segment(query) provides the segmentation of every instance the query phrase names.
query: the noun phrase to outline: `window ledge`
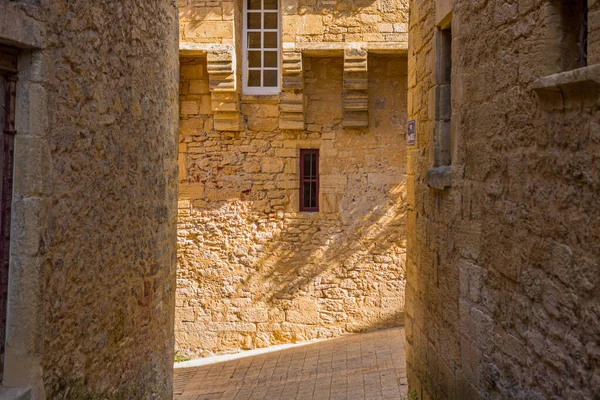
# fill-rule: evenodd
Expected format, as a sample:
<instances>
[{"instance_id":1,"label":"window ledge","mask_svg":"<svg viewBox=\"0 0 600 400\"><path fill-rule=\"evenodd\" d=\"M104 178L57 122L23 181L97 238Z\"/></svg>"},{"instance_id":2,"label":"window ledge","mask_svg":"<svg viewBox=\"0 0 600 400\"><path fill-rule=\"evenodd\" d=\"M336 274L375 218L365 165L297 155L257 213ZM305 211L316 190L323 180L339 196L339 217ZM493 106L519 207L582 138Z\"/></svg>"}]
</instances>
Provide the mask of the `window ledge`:
<instances>
[{"instance_id":1,"label":"window ledge","mask_svg":"<svg viewBox=\"0 0 600 400\"><path fill-rule=\"evenodd\" d=\"M540 78L533 83L533 89L540 94L556 92L566 89L570 91L577 88L589 89L592 87L600 87L600 64L594 65L548 76Z\"/></svg>"},{"instance_id":2,"label":"window ledge","mask_svg":"<svg viewBox=\"0 0 600 400\"><path fill-rule=\"evenodd\" d=\"M434 189L443 190L452 186L451 181L451 166L442 166L428 170L426 174L426 182L429 187Z\"/></svg>"},{"instance_id":3,"label":"window ledge","mask_svg":"<svg viewBox=\"0 0 600 400\"><path fill-rule=\"evenodd\" d=\"M280 94L242 94L240 98L241 102L248 103L256 103L258 102L263 103L267 102L272 103L278 103L280 99Z\"/></svg>"},{"instance_id":4,"label":"window ledge","mask_svg":"<svg viewBox=\"0 0 600 400\"><path fill-rule=\"evenodd\" d=\"M0 400L29 400L31 395L29 388L17 387L10 387L0 386Z\"/></svg>"}]
</instances>

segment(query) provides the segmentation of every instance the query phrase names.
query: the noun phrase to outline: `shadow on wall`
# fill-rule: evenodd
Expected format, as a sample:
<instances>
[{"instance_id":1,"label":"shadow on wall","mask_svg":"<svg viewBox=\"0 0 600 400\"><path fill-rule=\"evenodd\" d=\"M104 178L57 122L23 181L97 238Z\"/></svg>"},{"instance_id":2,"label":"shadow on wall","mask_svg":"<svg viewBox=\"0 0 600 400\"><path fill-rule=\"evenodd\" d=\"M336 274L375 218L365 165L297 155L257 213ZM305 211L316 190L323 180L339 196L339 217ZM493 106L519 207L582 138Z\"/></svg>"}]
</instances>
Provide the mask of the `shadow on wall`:
<instances>
[{"instance_id":1,"label":"shadow on wall","mask_svg":"<svg viewBox=\"0 0 600 400\"><path fill-rule=\"evenodd\" d=\"M369 272L364 269L362 264L366 262L380 264L392 261L387 255L403 236L398 231L402 229L405 219L404 185L397 185L390 190L389 197L379 204L371 204L371 208L359 207L348 211L343 232L323 232L322 227L302 228L307 227L305 218L288 218L285 222L285 228L273 237L266 249L265 256L257 260L254 264L256 271L248 276L240 285L261 286L260 296L262 300L273 303L278 299L291 299L300 294L307 292L309 284L329 272L340 279L351 279L365 284L365 288L377 293L378 287L369 288ZM309 250L304 242L297 243L298 231L304 236L312 236ZM403 280L404 276L389 276L390 280ZM325 287L329 285L326 280L320 284Z\"/></svg>"},{"instance_id":2,"label":"shadow on wall","mask_svg":"<svg viewBox=\"0 0 600 400\"><path fill-rule=\"evenodd\" d=\"M231 309L227 306L265 308L269 310L269 320L280 322L271 313L285 313L285 322L316 327L340 324L345 332L358 332L401 325L404 320L405 260L405 184L391 186L385 194L380 193L340 213L325 217L321 214L293 213L286 214L279 220L270 220L253 209L254 201L238 199L208 204L200 211L203 222L190 227L179 226L187 235L179 250L178 260L181 271L195 271L194 281L201 308L209 312L223 313L224 320L243 321L245 316L227 317Z\"/></svg>"},{"instance_id":3,"label":"shadow on wall","mask_svg":"<svg viewBox=\"0 0 600 400\"><path fill-rule=\"evenodd\" d=\"M406 118L406 62L404 58L378 56L370 59L370 129L363 131L345 131L341 125L342 107L342 59L306 59L307 131L301 134L277 130L278 104L242 104L242 110L248 121L248 129L235 135L215 132L205 97L209 97L205 65L182 63L182 109L192 109L192 114L182 113L180 197L178 228L178 278L176 326L178 349L189 355L206 355L335 336L348 332L356 332L401 325L404 317L406 212L405 147L401 134ZM298 149L317 146L321 152L321 213L295 212L298 205Z\"/></svg>"}]
</instances>

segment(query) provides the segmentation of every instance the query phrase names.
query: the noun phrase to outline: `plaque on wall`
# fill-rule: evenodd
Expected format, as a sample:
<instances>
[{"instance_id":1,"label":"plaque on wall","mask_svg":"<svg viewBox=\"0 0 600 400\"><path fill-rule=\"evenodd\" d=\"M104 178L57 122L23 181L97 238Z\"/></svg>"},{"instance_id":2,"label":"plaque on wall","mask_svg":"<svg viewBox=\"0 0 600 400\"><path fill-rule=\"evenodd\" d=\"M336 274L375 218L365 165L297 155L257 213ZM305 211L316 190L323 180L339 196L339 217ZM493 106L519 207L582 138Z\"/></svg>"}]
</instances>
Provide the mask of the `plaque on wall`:
<instances>
[{"instance_id":1,"label":"plaque on wall","mask_svg":"<svg viewBox=\"0 0 600 400\"><path fill-rule=\"evenodd\" d=\"M408 146L412 146L416 145L416 139L417 141L416 132L416 120L412 120L408 122L407 145Z\"/></svg>"}]
</instances>

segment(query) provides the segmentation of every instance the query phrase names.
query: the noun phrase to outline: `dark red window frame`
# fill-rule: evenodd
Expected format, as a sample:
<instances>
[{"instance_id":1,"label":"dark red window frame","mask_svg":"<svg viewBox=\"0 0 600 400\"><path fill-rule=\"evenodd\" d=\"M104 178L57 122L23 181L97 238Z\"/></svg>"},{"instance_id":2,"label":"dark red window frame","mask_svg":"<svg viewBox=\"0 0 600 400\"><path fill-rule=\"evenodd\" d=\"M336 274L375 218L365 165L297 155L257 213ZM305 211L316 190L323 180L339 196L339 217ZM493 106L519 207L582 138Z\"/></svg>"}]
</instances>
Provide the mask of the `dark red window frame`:
<instances>
[{"instance_id":1,"label":"dark red window frame","mask_svg":"<svg viewBox=\"0 0 600 400\"><path fill-rule=\"evenodd\" d=\"M301 149L300 154L300 211L311 212L319 212L319 149ZM308 171L313 173L311 174L306 174L305 163L308 158L314 160L315 171ZM316 190L316 195L314 198L312 204L310 198L305 198L305 193L307 186L309 191L314 187ZM309 157L307 156L313 156L316 158Z\"/></svg>"}]
</instances>

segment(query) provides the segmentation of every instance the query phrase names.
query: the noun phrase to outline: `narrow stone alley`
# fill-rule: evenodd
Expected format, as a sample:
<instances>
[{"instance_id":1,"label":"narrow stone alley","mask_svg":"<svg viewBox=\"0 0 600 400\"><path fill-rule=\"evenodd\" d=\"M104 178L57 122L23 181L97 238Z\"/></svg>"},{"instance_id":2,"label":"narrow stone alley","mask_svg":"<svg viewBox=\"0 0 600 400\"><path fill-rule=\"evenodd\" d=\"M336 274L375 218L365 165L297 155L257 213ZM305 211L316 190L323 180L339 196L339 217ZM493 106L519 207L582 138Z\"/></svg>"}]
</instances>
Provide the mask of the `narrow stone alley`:
<instances>
[{"instance_id":1,"label":"narrow stone alley","mask_svg":"<svg viewBox=\"0 0 600 400\"><path fill-rule=\"evenodd\" d=\"M396 328L369 333L350 335L267 353L227 360L195 367L181 367L175 369L174 400L243 400L262 399L275 400L312 399L316 400L337 399L341 400L376 399L386 400L405 399L407 395L404 343L404 328Z\"/></svg>"}]
</instances>

